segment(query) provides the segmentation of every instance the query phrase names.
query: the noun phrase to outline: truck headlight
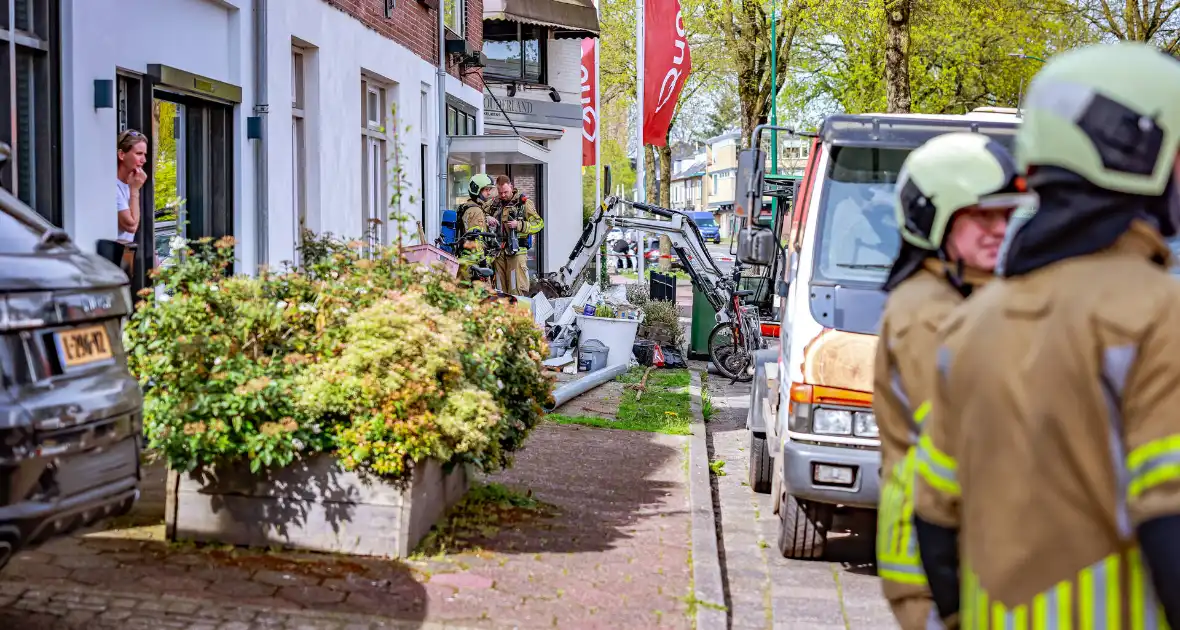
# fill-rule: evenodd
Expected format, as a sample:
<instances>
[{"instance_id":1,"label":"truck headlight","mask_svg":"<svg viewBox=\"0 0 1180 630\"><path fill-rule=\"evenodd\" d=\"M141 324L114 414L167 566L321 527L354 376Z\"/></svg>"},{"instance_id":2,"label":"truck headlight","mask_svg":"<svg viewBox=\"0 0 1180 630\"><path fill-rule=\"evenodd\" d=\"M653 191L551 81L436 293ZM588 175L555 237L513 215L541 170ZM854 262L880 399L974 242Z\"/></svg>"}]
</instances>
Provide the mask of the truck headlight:
<instances>
[{"instance_id":1,"label":"truck headlight","mask_svg":"<svg viewBox=\"0 0 1180 630\"><path fill-rule=\"evenodd\" d=\"M851 435L853 426L853 413L849 411L828 409L818 409L814 412L813 421L813 431L817 434L842 435Z\"/></svg>"},{"instance_id":2,"label":"truck headlight","mask_svg":"<svg viewBox=\"0 0 1180 630\"><path fill-rule=\"evenodd\" d=\"M859 437L874 438L879 438L879 432L874 412L857 412L853 414L854 434Z\"/></svg>"}]
</instances>

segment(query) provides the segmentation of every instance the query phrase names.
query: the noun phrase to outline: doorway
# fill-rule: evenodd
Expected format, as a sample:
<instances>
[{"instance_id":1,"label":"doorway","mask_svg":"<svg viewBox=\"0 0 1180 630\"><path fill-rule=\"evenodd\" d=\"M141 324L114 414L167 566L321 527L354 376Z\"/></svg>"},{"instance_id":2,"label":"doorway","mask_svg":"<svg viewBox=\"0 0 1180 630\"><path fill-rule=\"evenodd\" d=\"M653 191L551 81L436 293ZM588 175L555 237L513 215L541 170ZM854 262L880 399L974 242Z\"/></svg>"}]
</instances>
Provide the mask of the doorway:
<instances>
[{"instance_id":1,"label":"doorway","mask_svg":"<svg viewBox=\"0 0 1180 630\"><path fill-rule=\"evenodd\" d=\"M213 100L169 87L171 75L157 76L120 71L117 78L118 126L120 131L130 128L140 131L148 137L147 183L141 191L141 221L136 237L139 252L132 281L135 290L151 286L151 272L159 266L173 264L172 241L177 235L192 240L233 235L232 143L233 133L233 104Z\"/></svg>"}]
</instances>

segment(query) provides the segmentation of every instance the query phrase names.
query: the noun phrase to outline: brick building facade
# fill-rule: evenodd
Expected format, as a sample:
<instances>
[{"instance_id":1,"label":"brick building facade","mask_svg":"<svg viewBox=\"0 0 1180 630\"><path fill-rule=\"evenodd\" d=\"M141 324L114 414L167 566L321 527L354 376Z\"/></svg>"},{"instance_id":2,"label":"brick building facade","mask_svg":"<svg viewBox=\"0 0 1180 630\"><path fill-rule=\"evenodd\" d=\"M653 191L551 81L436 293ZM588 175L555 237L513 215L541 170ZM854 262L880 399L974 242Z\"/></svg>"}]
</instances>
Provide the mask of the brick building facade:
<instances>
[{"instance_id":1,"label":"brick building facade","mask_svg":"<svg viewBox=\"0 0 1180 630\"><path fill-rule=\"evenodd\" d=\"M401 0L394 2L390 17L386 17L385 6L388 0L322 0L359 20L373 30L407 48L429 63L436 64L438 59L437 14L445 0ZM465 36L472 49L478 51L482 46L482 24L483 0L463 0L461 4L464 14ZM468 70L460 78L457 65L448 66L448 72L468 85L478 90L482 89L477 69ZM429 8L432 3L439 8Z\"/></svg>"}]
</instances>

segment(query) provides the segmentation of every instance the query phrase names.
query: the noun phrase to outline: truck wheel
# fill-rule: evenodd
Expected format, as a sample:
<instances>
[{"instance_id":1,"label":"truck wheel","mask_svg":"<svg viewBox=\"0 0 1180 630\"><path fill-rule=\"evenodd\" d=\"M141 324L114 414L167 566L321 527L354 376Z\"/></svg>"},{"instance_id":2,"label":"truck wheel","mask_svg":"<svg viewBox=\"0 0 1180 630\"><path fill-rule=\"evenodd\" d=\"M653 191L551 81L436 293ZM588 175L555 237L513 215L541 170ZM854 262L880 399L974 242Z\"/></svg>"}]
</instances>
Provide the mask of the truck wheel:
<instances>
[{"instance_id":1,"label":"truck wheel","mask_svg":"<svg viewBox=\"0 0 1180 630\"><path fill-rule=\"evenodd\" d=\"M779 516L778 549L783 556L790 559L822 559L826 543L826 534L832 526L833 514L832 506L803 502L786 493L780 507Z\"/></svg>"},{"instance_id":2,"label":"truck wheel","mask_svg":"<svg viewBox=\"0 0 1180 630\"><path fill-rule=\"evenodd\" d=\"M750 452L749 459L749 486L757 493L765 494L770 492L772 480L772 461L765 434L759 435L751 431L749 448Z\"/></svg>"}]
</instances>

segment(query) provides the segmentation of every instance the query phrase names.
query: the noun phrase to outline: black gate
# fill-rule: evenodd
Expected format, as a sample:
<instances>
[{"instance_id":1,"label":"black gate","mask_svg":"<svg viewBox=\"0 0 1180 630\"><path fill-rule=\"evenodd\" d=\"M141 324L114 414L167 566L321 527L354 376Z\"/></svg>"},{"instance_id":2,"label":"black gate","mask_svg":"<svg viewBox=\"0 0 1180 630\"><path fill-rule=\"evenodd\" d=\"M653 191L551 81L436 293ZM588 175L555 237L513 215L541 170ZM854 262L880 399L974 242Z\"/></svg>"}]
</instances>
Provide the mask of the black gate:
<instances>
[{"instance_id":1,"label":"black gate","mask_svg":"<svg viewBox=\"0 0 1180 630\"><path fill-rule=\"evenodd\" d=\"M676 278L672 275L666 275L653 270L650 275L649 294L652 301L668 301L675 302L677 293Z\"/></svg>"}]
</instances>

